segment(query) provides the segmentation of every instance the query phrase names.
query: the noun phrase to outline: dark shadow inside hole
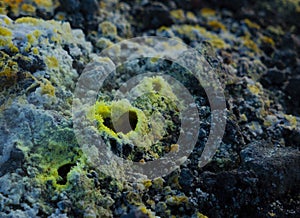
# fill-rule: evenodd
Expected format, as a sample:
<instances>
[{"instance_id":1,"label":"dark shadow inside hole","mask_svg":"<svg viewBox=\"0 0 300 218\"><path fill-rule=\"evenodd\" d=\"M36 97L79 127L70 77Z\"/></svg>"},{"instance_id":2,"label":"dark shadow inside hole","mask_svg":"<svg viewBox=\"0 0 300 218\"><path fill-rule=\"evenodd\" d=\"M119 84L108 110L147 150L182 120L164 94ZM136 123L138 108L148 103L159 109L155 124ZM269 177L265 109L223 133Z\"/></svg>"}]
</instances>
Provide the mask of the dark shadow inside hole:
<instances>
[{"instance_id":1,"label":"dark shadow inside hole","mask_svg":"<svg viewBox=\"0 0 300 218\"><path fill-rule=\"evenodd\" d=\"M113 125L112 121L110 117L106 117L108 118L105 118L103 124L107 127L114 131L115 133L116 131Z\"/></svg>"},{"instance_id":2,"label":"dark shadow inside hole","mask_svg":"<svg viewBox=\"0 0 300 218\"><path fill-rule=\"evenodd\" d=\"M115 132L121 132L124 134L126 134L132 130L135 130L138 120L137 113L134 111L129 111L121 115L117 121L113 123L111 118L109 117L105 118L103 124ZM129 119L129 123L128 121Z\"/></svg>"},{"instance_id":3,"label":"dark shadow inside hole","mask_svg":"<svg viewBox=\"0 0 300 218\"><path fill-rule=\"evenodd\" d=\"M135 131L137 124L138 120L137 113L133 111L129 111L129 119L130 125L133 131L134 129Z\"/></svg>"},{"instance_id":4,"label":"dark shadow inside hole","mask_svg":"<svg viewBox=\"0 0 300 218\"><path fill-rule=\"evenodd\" d=\"M58 182L57 180L57 184L61 185L65 185L67 182L67 175L70 171L72 167L76 165L77 164L73 164L69 163L69 164L62 165L62 166L58 168L58 174L61 178Z\"/></svg>"}]
</instances>

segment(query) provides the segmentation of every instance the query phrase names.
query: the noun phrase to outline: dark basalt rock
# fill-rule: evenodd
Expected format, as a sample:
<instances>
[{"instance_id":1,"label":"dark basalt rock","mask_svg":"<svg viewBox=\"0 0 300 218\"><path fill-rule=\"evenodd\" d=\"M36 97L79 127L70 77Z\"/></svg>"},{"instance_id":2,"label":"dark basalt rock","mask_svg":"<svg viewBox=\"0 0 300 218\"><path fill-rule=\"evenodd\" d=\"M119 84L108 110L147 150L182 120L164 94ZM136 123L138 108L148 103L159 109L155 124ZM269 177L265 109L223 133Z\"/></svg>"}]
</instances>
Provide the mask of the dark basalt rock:
<instances>
[{"instance_id":1,"label":"dark basalt rock","mask_svg":"<svg viewBox=\"0 0 300 218\"><path fill-rule=\"evenodd\" d=\"M162 26L169 26L173 23L169 10L164 4L158 2L154 2L141 6L143 7L136 7L134 14L138 17L136 18L140 23L142 26L141 28L145 30L158 28Z\"/></svg>"},{"instance_id":2,"label":"dark basalt rock","mask_svg":"<svg viewBox=\"0 0 300 218\"><path fill-rule=\"evenodd\" d=\"M210 203L206 202L203 210L210 211L208 215L214 217L218 217L229 216L229 214L237 214L242 217L257 216L263 216L269 207L270 202L278 200L288 204L287 198L297 198L297 191L300 187L299 151L296 149L288 149L272 147L272 145L268 146L265 142L253 142L241 151L242 163L238 170L226 171L218 173L207 172L203 172L200 176L202 183L203 191L210 194ZM299 213L300 208L298 207L290 214L285 214L281 212L280 216L292 216L294 212ZM232 208L230 205L236 205ZM261 212L259 208L263 210Z\"/></svg>"},{"instance_id":3,"label":"dark basalt rock","mask_svg":"<svg viewBox=\"0 0 300 218\"><path fill-rule=\"evenodd\" d=\"M62 9L63 10L69 13L74 13L79 11L80 9L80 0L60 0L60 5Z\"/></svg>"},{"instance_id":4,"label":"dark basalt rock","mask_svg":"<svg viewBox=\"0 0 300 218\"><path fill-rule=\"evenodd\" d=\"M23 152L19 149L15 147L13 147L9 153L8 156L9 156L9 160L4 163L5 164L1 164L0 171L0 176L2 176L5 174L11 172L9 173L15 172L18 168L19 170L21 169L23 164L25 160L25 157ZM0 155L3 155L2 152L0 152Z\"/></svg>"},{"instance_id":5,"label":"dark basalt rock","mask_svg":"<svg viewBox=\"0 0 300 218\"><path fill-rule=\"evenodd\" d=\"M258 176L261 189L263 189L259 191L264 191L264 197L268 198L270 196L283 196L288 193L290 194L294 194L294 191L299 190L300 172L300 167L299 150L291 148L287 149L274 147L273 145L269 145L265 142L254 142L241 151L241 156L242 162L241 169L245 169L253 171Z\"/></svg>"},{"instance_id":6,"label":"dark basalt rock","mask_svg":"<svg viewBox=\"0 0 300 218\"><path fill-rule=\"evenodd\" d=\"M282 87L287 78L287 74L286 72L282 70L282 71L275 68L276 69L270 69L261 79L261 83L266 87L268 87L274 85Z\"/></svg>"}]
</instances>

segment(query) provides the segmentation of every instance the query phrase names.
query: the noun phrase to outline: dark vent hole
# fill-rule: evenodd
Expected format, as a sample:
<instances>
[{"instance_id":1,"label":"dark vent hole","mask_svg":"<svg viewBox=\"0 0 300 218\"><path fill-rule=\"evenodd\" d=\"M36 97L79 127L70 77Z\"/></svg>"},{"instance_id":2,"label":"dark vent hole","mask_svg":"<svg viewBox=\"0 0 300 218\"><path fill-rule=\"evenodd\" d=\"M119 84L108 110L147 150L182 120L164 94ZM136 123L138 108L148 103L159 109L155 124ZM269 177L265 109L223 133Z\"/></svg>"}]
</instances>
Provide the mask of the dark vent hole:
<instances>
[{"instance_id":1,"label":"dark vent hole","mask_svg":"<svg viewBox=\"0 0 300 218\"><path fill-rule=\"evenodd\" d=\"M138 120L137 113L134 111L129 111L121 115L117 121L113 123L110 117L104 119L104 123L103 124L115 132L121 132L125 134L126 134L131 131L136 129L137 124Z\"/></svg>"},{"instance_id":2,"label":"dark vent hole","mask_svg":"<svg viewBox=\"0 0 300 218\"><path fill-rule=\"evenodd\" d=\"M73 166L75 166L75 164L66 164L58 168L58 174L61 178L58 182L57 180L57 184L64 185L67 183L67 175L70 171Z\"/></svg>"}]
</instances>

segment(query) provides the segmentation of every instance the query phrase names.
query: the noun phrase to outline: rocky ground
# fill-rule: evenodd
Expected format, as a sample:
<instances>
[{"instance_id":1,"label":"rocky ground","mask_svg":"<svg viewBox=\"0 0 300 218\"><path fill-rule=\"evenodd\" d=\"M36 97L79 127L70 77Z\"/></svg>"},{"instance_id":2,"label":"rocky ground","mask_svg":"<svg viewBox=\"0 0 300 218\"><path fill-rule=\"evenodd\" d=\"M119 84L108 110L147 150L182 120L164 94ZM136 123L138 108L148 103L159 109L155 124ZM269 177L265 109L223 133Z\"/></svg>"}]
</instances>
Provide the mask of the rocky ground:
<instances>
[{"instance_id":1,"label":"rocky ground","mask_svg":"<svg viewBox=\"0 0 300 218\"><path fill-rule=\"evenodd\" d=\"M0 134L0 217L146 217L300 217L300 100L300 0L257 1L251 0L213 1L187 0L138 1L116 0L0 0ZM99 92L95 107L96 113L89 119L97 123L93 131L101 135L113 153L125 159L140 162L149 162L181 148L176 143L180 122L178 110L181 106L167 81L160 77L146 78L138 90L149 87L149 95L139 98L131 104L113 100L115 91L132 76L150 71L163 72L179 80L192 94L199 112L200 126L197 143L186 161L171 174L153 179L143 179L133 182L128 182L106 174L97 167L97 161L86 155L74 132L72 113L76 84L88 63L95 61L106 62L97 56L106 49L124 40L139 36L151 36L172 37L196 49L206 60L218 75L223 86L226 100L227 116L225 133L217 152L209 163L203 167L199 167L198 162L208 137L211 124L211 113L208 99L200 85L185 70L170 62L146 58L124 64ZM115 109L129 111L130 126L135 130L130 135L125 128L119 133L112 125L108 112ZM141 148L136 148L133 142L152 127L156 130L155 137L143 142ZM153 124L148 122L147 117L159 114L159 119ZM159 120L167 120L166 126ZM154 46L148 50L159 49ZM168 49L176 48L169 45Z\"/></svg>"}]
</instances>

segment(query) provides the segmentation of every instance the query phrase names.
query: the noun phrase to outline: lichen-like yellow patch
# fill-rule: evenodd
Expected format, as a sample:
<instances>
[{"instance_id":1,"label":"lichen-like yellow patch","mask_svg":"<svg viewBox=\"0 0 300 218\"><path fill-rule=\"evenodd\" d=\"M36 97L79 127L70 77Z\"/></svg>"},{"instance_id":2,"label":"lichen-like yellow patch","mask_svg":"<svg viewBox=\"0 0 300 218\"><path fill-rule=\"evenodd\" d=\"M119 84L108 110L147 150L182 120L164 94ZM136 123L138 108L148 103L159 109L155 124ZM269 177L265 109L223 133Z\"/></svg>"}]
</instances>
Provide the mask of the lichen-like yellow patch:
<instances>
[{"instance_id":1,"label":"lichen-like yellow patch","mask_svg":"<svg viewBox=\"0 0 300 218\"><path fill-rule=\"evenodd\" d=\"M62 139L50 140L46 146L41 146L37 148L34 152L31 151L32 156L39 161L40 172L37 176L37 181L42 184L46 184L46 182L52 182L53 187L59 190L66 189L69 185L69 176L73 170L80 170L80 163L75 164L76 160L84 161L83 158L80 158L80 151L75 147L73 147L75 142L66 141L68 140L63 137L72 136L68 132L64 132L62 129L61 132L53 134L67 134L59 136ZM66 180L64 183L60 182L62 179L59 174L59 168L65 165L70 164L74 165L73 169L70 169L69 173L66 176Z\"/></svg>"},{"instance_id":2,"label":"lichen-like yellow patch","mask_svg":"<svg viewBox=\"0 0 300 218\"><path fill-rule=\"evenodd\" d=\"M161 27L157 29L158 32L169 31L170 29L170 28L165 26L161 26Z\"/></svg>"},{"instance_id":3,"label":"lichen-like yellow patch","mask_svg":"<svg viewBox=\"0 0 300 218\"><path fill-rule=\"evenodd\" d=\"M216 15L216 11L210 8L202 8L200 12L202 15L203 16L207 17L211 16L215 16Z\"/></svg>"},{"instance_id":4,"label":"lichen-like yellow patch","mask_svg":"<svg viewBox=\"0 0 300 218\"><path fill-rule=\"evenodd\" d=\"M5 24L10 25L11 24L11 20L7 17L4 17L3 19L5 23Z\"/></svg>"},{"instance_id":5,"label":"lichen-like yellow patch","mask_svg":"<svg viewBox=\"0 0 300 218\"><path fill-rule=\"evenodd\" d=\"M27 38L29 43L33 45L37 44L38 42L38 38L40 37L41 33L39 30L37 30L33 31L31 34L27 34Z\"/></svg>"},{"instance_id":6,"label":"lichen-like yellow patch","mask_svg":"<svg viewBox=\"0 0 300 218\"><path fill-rule=\"evenodd\" d=\"M27 39L30 44L33 44L35 40L35 36L34 38L33 35L29 34L27 34Z\"/></svg>"},{"instance_id":7,"label":"lichen-like yellow patch","mask_svg":"<svg viewBox=\"0 0 300 218\"><path fill-rule=\"evenodd\" d=\"M110 39L104 38L103 37L99 39L96 44L96 47L100 49L104 49L110 47L114 45L114 43L109 40Z\"/></svg>"},{"instance_id":8,"label":"lichen-like yellow patch","mask_svg":"<svg viewBox=\"0 0 300 218\"><path fill-rule=\"evenodd\" d=\"M7 13L6 9L3 5L2 6L0 2L0 14L2 15L6 15Z\"/></svg>"},{"instance_id":9,"label":"lichen-like yellow patch","mask_svg":"<svg viewBox=\"0 0 300 218\"><path fill-rule=\"evenodd\" d=\"M4 27L1 27L0 25L0 36L11 37L12 36L12 32L8 29Z\"/></svg>"},{"instance_id":10,"label":"lichen-like yellow patch","mask_svg":"<svg viewBox=\"0 0 300 218\"><path fill-rule=\"evenodd\" d=\"M263 93L262 86L261 87L260 83L256 83L254 84L249 84L247 85L251 93L253 93L255 95L259 95Z\"/></svg>"},{"instance_id":11,"label":"lichen-like yellow patch","mask_svg":"<svg viewBox=\"0 0 300 218\"><path fill-rule=\"evenodd\" d=\"M178 152L179 150L179 145L177 144L172 144L170 150L172 152Z\"/></svg>"},{"instance_id":12,"label":"lichen-like yellow patch","mask_svg":"<svg viewBox=\"0 0 300 218\"><path fill-rule=\"evenodd\" d=\"M4 65L1 67L3 68L0 72L0 76L5 76L7 78L15 78L18 71L19 70L17 62L10 60L6 60ZM5 56L4 59L5 61Z\"/></svg>"},{"instance_id":13,"label":"lichen-like yellow patch","mask_svg":"<svg viewBox=\"0 0 300 218\"><path fill-rule=\"evenodd\" d=\"M270 44L273 48L275 45L275 43L273 39L269 37L265 36L261 36L261 38L260 38L263 43Z\"/></svg>"},{"instance_id":14,"label":"lichen-like yellow patch","mask_svg":"<svg viewBox=\"0 0 300 218\"><path fill-rule=\"evenodd\" d=\"M19 18L14 22L19 23L29 23L35 25L39 24L41 21L41 19L39 19L31 17L21 17L23 18Z\"/></svg>"},{"instance_id":15,"label":"lichen-like yellow patch","mask_svg":"<svg viewBox=\"0 0 300 218\"><path fill-rule=\"evenodd\" d=\"M152 186L152 181L150 180L144 180L143 183L144 187L147 189Z\"/></svg>"},{"instance_id":16,"label":"lichen-like yellow patch","mask_svg":"<svg viewBox=\"0 0 300 218\"><path fill-rule=\"evenodd\" d=\"M36 9L33 5L29 4L22 4L21 9L26 12L31 14L35 13Z\"/></svg>"},{"instance_id":17,"label":"lichen-like yellow patch","mask_svg":"<svg viewBox=\"0 0 300 218\"><path fill-rule=\"evenodd\" d=\"M256 29L260 29L260 26L257 24L253 22L248 19L245 19L244 21L246 25L250 28Z\"/></svg>"},{"instance_id":18,"label":"lichen-like yellow patch","mask_svg":"<svg viewBox=\"0 0 300 218\"><path fill-rule=\"evenodd\" d=\"M280 36L285 34L285 32L282 28L281 26L275 26L277 27L273 26L268 26L267 28L267 32L268 31L277 35L281 35Z\"/></svg>"},{"instance_id":19,"label":"lichen-like yellow patch","mask_svg":"<svg viewBox=\"0 0 300 218\"><path fill-rule=\"evenodd\" d=\"M170 13L173 18L180 21L184 21L185 19L185 15L183 10L179 9L177 10L172 10Z\"/></svg>"},{"instance_id":20,"label":"lichen-like yellow patch","mask_svg":"<svg viewBox=\"0 0 300 218\"><path fill-rule=\"evenodd\" d=\"M208 218L208 217L199 212L197 214L197 218Z\"/></svg>"},{"instance_id":21,"label":"lichen-like yellow patch","mask_svg":"<svg viewBox=\"0 0 300 218\"><path fill-rule=\"evenodd\" d=\"M36 48L32 48L32 50L33 54L37 55L39 53L38 48L34 47Z\"/></svg>"},{"instance_id":22,"label":"lichen-like yellow patch","mask_svg":"<svg viewBox=\"0 0 300 218\"><path fill-rule=\"evenodd\" d=\"M173 205L179 205L185 203L189 202L188 201L188 197L186 196L171 196L166 199L168 200L166 200L168 204Z\"/></svg>"},{"instance_id":23,"label":"lichen-like yellow patch","mask_svg":"<svg viewBox=\"0 0 300 218\"><path fill-rule=\"evenodd\" d=\"M260 53L261 51L258 47L256 43L252 40L251 39L249 35L245 35L247 36L242 37L243 45L248 48L257 53Z\"/></svg>"},{"instance_id":24,"label":"lichen-like yellow patch","mask_svg":"<svg viewBox=\"0 0 300 218\"><path fill-rule=\"evenodd\" d=\"M197 32L199 33L209 40L213 47L220 48L220 49L224 48L228 48L230 46L226 43L225 43L223 39L219 38L216 34L209 32L204 28L197 25L194 26L190 25L176 25L172 27L174 28L173 29L180 34L186 36L192 40L197 40Z\"/></svg>"},{"instance_id":25,"label":"lichen-like yellow patch","mask_svg":"<svg viewBox=\"0 0 300 218\"><path fill-rule=\"evenodd\" d=\"M134 102L134 106L125 98L122 100L107 102L99 101L88 111L87 116L88 120L97 121L98 131L105 135L113 138L119 142L124 143L132 143L136 146L146 148L154 158L159 158L159 155L149 150L151 145L157 143L166 133L167 127L173 128L169 120L164 120L162 113L171 109L176 113L181 106L168 83L161 77L157 76L158 77L147 77L142 80L139 85L135 86L130 92L130 97L137 98ZM138 96L144 96L139 98Z\"/></svg>"},{"instance_id":26,"label":"lichen-like yellow patch","mask_svg":"<svg viewBox=\"0 0 300 218\"><path fill-rule=\"evenodd\" d=\"M197 21L197 18L193 12L189 11L188 11L186 15L187 19L193 21Z\"/></svg>"},{"instance_id":27,"label":"lichen-like yellow patch","mask_svg":"<svg viewBox=\"0 0 300 218\"><path fill-rule=\"evenodd\" d=\"M34 30L32 34L36 37L37 40L41 35L41 32L38 30Z\"/></svg>"},{"instance_id":28,"label":"lichen-like yellow patch","mask_svg":"<svg viewBox=\"0 0 300 218\"><path fill-rule=\"evenodd\" d=\"M13 53L18 53L19 51L19 50L15 45L11 44L10 49Z\"/></svg>"},{"instance_id":29,"label":"lichen-like yellow patch","mask_svg":"<svg viewBox=\"0 0 300 218\"><path fill-rule=\"evenodd\" d=\"M154 216L153 212L152 212L149 210L143 205L138 208L141 212L147 216L147 217L152 218L157 217L155 216Z\"/></svg>"},{"instance_id":30,"label":"lichen-like yellow patch","mask_svg":"<svg viewBox=\"0 0 300 218\"><path fill-rule=\"evenodd\" d=\"M157 77L147 78L141 81L139 85L136 86L132 93L134 94L132 95L139 95L139 93L159 93L160 96L169 97L167 98L173 99L177 99L177 98L173 92L171 87L170 86L162 77L158 76Z\"/></svg>"},{"instance_id":31,"label":"lichen-like yellow patch","mask_svg":"<svg viewBox=\"0 0 300 218\"><path fill-rule=\"evenodd\" d=\"M44 82L40 82L41 92L43 94L47 94L54 97L55 95L55 87L52 85L50 81L44 78L43 81Z\"/></svg>"},{"instance_id":32,"label":"lichen-like yellow patch","mask_svg":"<svg viewBox=\"0 0 300 218\"><path fill-rule=\"evenodd\" d=\"M51 39L52 42L59 44L61 43L61 39L60 38L56 36L52 36Z\"/></svg>"},{"instance_id":33,"label":"lichen-like yellow patch","mask_svg":"<svg viewBox=\"0 0 300 218\"><path fill-rule=\"evenodd\" d=\"M297 120L295 116L291 115L284 115L285 119L287 119L291 125L292 128L296 128L297 126Z\"/></svg>"},{"instance_id":34,"label":"lichen-like yellow patch","mask_svg":"<svg viewBox=\"0 0 300 218\"><path fill-rule=\"evenodd\" d=\"M31 43L27 42L29 43L26 43L26 48L25 46L24 51L28 53L30 51L31 47Z\"/></svg>"},{"instance_id":35,"label":"lichen-like yellow patch","mask_svg":"<svg viewBox=\"0 0 300 218\"><path fill-rule=\"evenodd\" d=\"M19 52L19 50L13 43L11 38L4 37L0 37L0 47L7 47L9 48L11 52L15 53Z\"/></svg>"},{"instance_id":36,"label":"lichen-like yellow patch","mask_svg":"<svg viewBox=\"0 0 300 218\"><path fill-rule=\"evenodd\" d=\"M216 20L211 20L213 21L209 21L208 24L210 26L214 29L218 30L219 29L223 30L224 32L226 29L226 27L220 22Z\"/></svg>"},{"instance_id":37,"label":"lichen-like yellow patch","mask_svg":"<svg viewBox=\"0 0 300 218\"><path fill-rule=\"evenodd\" d=\"M55 6L53 4L53 0L34 0L35 3L39 6L47 7L47 8Z\"/></svg>"},{"instance_id":38,"label":"lichen-like yellow patch","mask_svg":"<svg viewBox=\"0 0 300 218\"><path fill-rule=\"evenodd\" d=\"M110 22L106 21L103 22L99 24L99 29L105 37L106 36L116 36L117 34L117 29L115 25Z\"/></svg>"},{"instance_id":39,"label":"lichen-like yellow patch","mask_svg":"<svg viewBox=\"0 0 300 218\"><path fill-rule=\"evenodd\" d=\"M247 116L245 114L241 114L240 116L240 120L243 121L247 122L248 120Z\"/></svg>"},{"instance_id":40,"label":"lichen-like yellow patch","mask_svg":"<svg viewBox=\"0 0 300 218\"><path fill-rule=\"evenodd\" d=\"M48 56L47 58L46 56L46 63L49 68L57 68L59 67L59 63L56 57L52 56Z\"/></svg>"},{"instance_id":41,"label":"lichen-like yellow patch","mask_svg":"<svg viewBox=\"0 0 300 218\"><path fill-rule=\"evenodd\" d=\"M42 78L42 81L38 80L37 78L30 73L27 73L27 76L31 78L35 81L35 84L31 84L33 85L27 89L29 89L38 85L40 86L41 90L41 94L46 94L53 97L55 96L55 88L50 81L44 78Z\"/></svg>"},{"instance_id":42,"label":"lichen-like yellow patch","mask_svg":"<svg viewBox=\"0 0 300 218\"><path fill-rule=\"evenodd\" d=\"M10 42L12 41L10 40L9 40L6 38L1 38L0 36L0 47L8 46L6 45Z\"/></svg>"},{"instance_id":43,"label":"lichen-like yellow patch","mask_svg":"<svg viewBox=\"0 0 300 218\"><path fill-rule=\"evenodd\" d=\"M144 142L136 140L141 140L142 136L147 134L149 132L147 119L142 111L137 108L133 107L127 100L123 100L121 101L114 101L110 103L100 102L96 102L94 109L90 111L89 116L97 120L98 122L98 127L100 132L103 132L114 138L119 139L119 135L123 135L121 138L135 141L135 142L140 144ZM135 119L131 122L135 122L135 127L130 126L126 126L131 119Z\"/></svg>"},{"instance_id":44,"label":"lichen-like yellow patch","mask_svg":"<svg viewBox=\"0 0 300 218\"><path fill-rule=\"evenodd\" d=\"M8 6L10 8L10 12L11 10L14 14L18 14L19 10L20 3L24 2L22 1L24 0L3 0L5 6Z\"/></svg>"},{"instance_id":45,"label":"lichen-like yellow patch","mask_svg":"<svg viewBox=\"0 0 300 218\"><path fill-rule=\"evenodd\" d=\"M66 19L65 14L61 13L57 13L55 17L56 19L57 20L62 21Z\"/></svg>"}]
</instances>

